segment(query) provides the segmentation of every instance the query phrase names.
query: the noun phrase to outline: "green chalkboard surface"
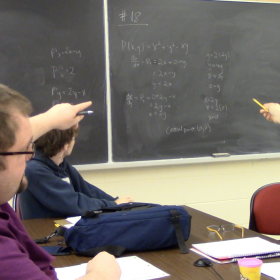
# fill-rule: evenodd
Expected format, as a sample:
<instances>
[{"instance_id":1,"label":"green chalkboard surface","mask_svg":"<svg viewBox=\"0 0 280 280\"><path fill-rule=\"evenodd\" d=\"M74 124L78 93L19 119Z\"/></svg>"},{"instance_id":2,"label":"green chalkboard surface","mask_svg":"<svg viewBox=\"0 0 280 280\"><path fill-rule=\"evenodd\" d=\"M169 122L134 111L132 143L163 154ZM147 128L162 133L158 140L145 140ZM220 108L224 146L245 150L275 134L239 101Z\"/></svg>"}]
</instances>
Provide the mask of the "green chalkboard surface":
<instances>
[{"instance_id":1,"label":"green chalkboard surface","mask_svg":"<svg viewBox=\"0 0 280 280\"><path fill-rule=\"evenodd\" d=\"M22 1L14 0L0 0L0 82L17 90L29 98L32 102L35 114L45 111L57 103L69 102L73 104L91 100L93 104L94 115L83 119L80 128L80 133L76 141L76 146L70 160L74 164L100 163L108 161L106 92L105 73L103 1L99 0L26 0Z\"/></svg>"},{"instance_id":2,"label":"green chalkboard surface","mask_svg":"<svg viewBox=\"0 0 280 280\"><path fill-rule=\"evenodd\" d=\"M260 107L251 100L255 98L262 102L280 102L280 5L275 4L176 0L108 0L109 18L112 114L113 160L118 162L166 159L174 159L210 156L214 153L229 153L233 155L272 153L280 152L280 127L265 120L259 113Z\"/></svg>"},{"instance_id":3,"label":"green chalkboard surface","mask_svg":"<svg viewBox=\"0 0 280 280\"><path fill-rule=\"evenodd\" d=\"M69 102L74 104L89 100L93 102L94 115L85 117L81 124L79 136L70 162L75 165L127 163L175 159L205 159L215 153L228 153L233 156L276 154L280 153L280 126L267 122L259 113L260 107L251 100L255 98L262 103L280 101L280 8L279 4L179 0L25 0L0 0L0 81L24 94L32 101L35 114L45 111L56 103ZM108 33L103 22L108 15ZM106 81L106 69L109 69L110 81ZM109 43L107 49L104 42L107 37Z\"/></svg>"}]
</instances>

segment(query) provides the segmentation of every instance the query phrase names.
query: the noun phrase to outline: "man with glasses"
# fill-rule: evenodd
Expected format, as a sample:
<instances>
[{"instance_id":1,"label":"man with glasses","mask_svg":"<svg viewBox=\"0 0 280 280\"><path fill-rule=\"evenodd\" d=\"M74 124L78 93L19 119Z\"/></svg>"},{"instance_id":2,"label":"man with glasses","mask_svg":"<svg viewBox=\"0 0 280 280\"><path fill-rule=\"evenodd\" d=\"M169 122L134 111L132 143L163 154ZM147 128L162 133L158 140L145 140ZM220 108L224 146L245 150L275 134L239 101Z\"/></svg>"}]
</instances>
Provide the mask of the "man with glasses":
<instances>
[{"instance_id":1,"label":"man with glasses","mask_svg":"<svg viewBox=\"0 0 280 280\"><path fill-rule=\"evenodd\" d=\"M30 142L29 147L28 146L27 151L19 152L0 152L1 157L2 156L17 155L26 155L26 161L27 161L34 157L35 153L35 144L32 142Z\"/></svg>"},{"instance_id":2,"label":"man with glasses","mask_svg":"<svg viewBox=\"0 0 280 280\"><path fill-rule=\"evenodd\" d=\"M75 115L79 112L91 105L91 101L73 106L69 104L62 104L55 106L45 113L29 118L31 111L31 104L27 99L15 91L3 85L0 85L0 243L1 247L0 254L0 279L19 280L17 279L30 280L44 280L57 279L54 269L51 265L53 258L30 239L16 214L7 202L13 198L15 194L24 190L27 186L27 181L24 175L26 163L34 154L32 142L51 129L66 129L78 123L83 117ZM86 275L80 279L90 279L109 280L119 279L120 275L120 269L114 257L104 252L98 255L88 263Z\"/></svg>"},{"instance_id":3,"label":"man with glasses","mask_svg":"<svg viewBox=\"0 0 280 280\"><path fill-rule=\"evenodd\" d=\"M66 159L72 152L75 142L75 138L78 133L78 128L72 128L65 130L52 130L42 136L35 141L36 145L36 154L34 158L28 162L25 172L28 179L28 188L24 192L20 194L19 198L21 214L23 219L47 218L52 217L63 217L80 216L86 211L98 210L104 207L114 207L122 203L132 202L133 200L130 196L126 196L119 198L115 198L111 196L95 186L85 181L76 169L68 163Z\"/></svg>"}]
</instances>

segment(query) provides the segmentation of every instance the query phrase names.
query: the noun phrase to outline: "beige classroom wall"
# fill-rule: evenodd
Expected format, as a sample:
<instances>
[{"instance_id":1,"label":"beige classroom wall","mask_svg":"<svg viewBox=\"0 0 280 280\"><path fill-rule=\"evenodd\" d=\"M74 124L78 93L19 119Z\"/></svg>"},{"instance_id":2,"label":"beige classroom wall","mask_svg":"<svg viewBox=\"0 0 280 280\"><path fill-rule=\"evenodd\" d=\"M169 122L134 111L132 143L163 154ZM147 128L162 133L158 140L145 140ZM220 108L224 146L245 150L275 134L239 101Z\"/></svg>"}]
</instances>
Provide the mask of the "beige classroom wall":
<instances>
[{"instance_id":1,"label":"beige classroom wall","mask_svg":"<svg viewBox=\"0 0 280 280\"><path fill-rule=\"evenodd\" d=\"M218 217L243 226L248 227L250 202L251 197L255 190L264 185L274 182L280 181L280 176L279 172L280 164L280 159L271 159L269 160L245 161L204 164L192 164L169 166L120 169L97 171L79 171L85 180L99 187L113 196L120 196L131 195L137 202L147 202L163 204L167 204L186 205Z\"/></svg>"}]
</instances>

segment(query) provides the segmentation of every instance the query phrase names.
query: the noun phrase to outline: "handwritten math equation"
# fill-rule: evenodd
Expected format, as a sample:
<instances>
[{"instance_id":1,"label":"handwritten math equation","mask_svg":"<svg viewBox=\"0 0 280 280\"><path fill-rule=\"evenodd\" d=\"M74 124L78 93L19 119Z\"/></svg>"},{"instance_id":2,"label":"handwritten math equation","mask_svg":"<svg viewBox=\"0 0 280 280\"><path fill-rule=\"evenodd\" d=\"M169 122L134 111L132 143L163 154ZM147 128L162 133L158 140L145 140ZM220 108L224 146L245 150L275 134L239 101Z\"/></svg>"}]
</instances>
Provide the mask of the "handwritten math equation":
<instances>
[{"instance_id":1,"label":"handwritten math equation","mask_svg":"<svg viewBox=\"0 0 280 280\"><path fill-rule=\"evenodd\" d=\"M152 50L153 52L162 51L167 51L167 53L171 54L175 52L177 50L183 50L185 55L187 55L189 50L189 47L187 43L183 42L184 43L175 44L174 42L166 43L162 43L159 41L147 43L142 43L144 42L138 43L134 43L133 40L122 40L121 43L121 47L122 51L134 52L138 55L139 55L143 53L147 50Z\"/></svg>"},{"instance_id":2,"label":"handwritten math equation","mask_svg":"<svg viewBox=\"0 0 280 280\"><path fill-rule=\"evenodd\" d=\"M62 97L66 95L75 97L75 99L78 99L79 96L85 96L86 94L85 90L77 91L75 90L71 87L69 87L65 89L60 89L56 87L52 87L52 96L55 96L59 99L55 101L59 101L58 102L64 98ZM53 104L54 105L57 103Z\"/></svg>"},{"instance_id":3,"label":"handwritten math equation","mask_svg":"<svg viewBox=\"0 0 280 280\"><path fill-rule=\"evenodd\" d=\"M185 69L187 65L187 60L172 59L172 52L167 59L156 59L148 58L141 60L135 54L131 56L131 62L133 68L144 66L148 66L153 67L151 71L151 88L162 93L157 93L149 95L142 94L136 95L129 93L126 96L126 104L132 109L133 105L142 106L148 106L148 113L149 117L160 117L161 120L166 120L168 117L168 111L173 105L172 101L178 98L177 96L172 94L168 95L163 93L165 89L171 88L175 82L178 76L182 76L182 72L180 71ZM224 71L226 63L228 63L230 56L229 52L210 52L206 54L206 62L209 94L214 92L217 94L221 93L222 89L221 85L224 78ZM208 113L208 122L214 121L219 119L222 113L224 113L228 111L227 105L220 102L220 98L211 97L205 97L204 101L205 107ZM169 71L163 70L163 65L177 65L181 66L181 70L177 66L176 71ZM207 128L209 133L211 130L209 125L199 130L204 132ZM156 50L156 45L153 49ZM122 45L122 50L124 49Z\"/></svg>"},{"instance_id":4,"label":"handwritten math equation","mask_svg":"<svg viewBox=\"0 0 280 280\"><path fill-rule=\"evenodd\" d=\"M229 60L230 56L229 52L215 52L215 51L206 54L206 66L208 70L208 74L207 75L210 82L208 86L210 90L214 89L213 90L218 93L221 93L222 90L221 85L221 81L223 81L224 77L224 67L228 60Z\"/></svg>"},{"instance_id":5,"label":"handwritten math equation","mask_svg":"<svg viewBox=\"0 0 280 280\"><path fill-rule=\"evenodd\" d=\"M190 63L193 63L193 58L191 54L193 48L186 39L179 41L173 39L165 40L158 38L151 40L140 40L136 37L131 38L120 38L118 47L126 59L126 66L129 73L135 73L135 78L140 73L145 73L143 84L145 84L145 89L143 95L136 90L137 94L133 92L133 88L129 89L130 92L126 92L125 101L132 113L135 106L142 106L144 111L149 117L164 121L171 117L169 113L174 105L178 105L180 98L184 93L183 89L179 90L187 79L190 69ZM167 134L181 132L185 133L194 132L211 133L210 123L218 120L222 114L226 114L228 109L226 104L221 101L224 81L230 60L230 52L226 50L216 51L212 50L205 53L205 59L200 59L206 65L201 64L201 69L207 74L207 90L203 102L207 118L205 120L206 124L194 126L188 128L181 126L177 127L169 127L166 131ZM122 9L118 14L119 18L118 26L122 29L124 25L138 25L143 23L144 16L140 10L134 11L126 9ZM176 92L176 94L171 93Z\"/></svg>"},{"instance_id":6,"label":"handwritten math equation","mask_svg":"<svg viewBox=\"0 0 280 280\"><path fill-rule=\"evenodd\" d=\"M176 94L172 94L167 96L165 95L160 94L144 95L146 94L135 95L128 93L126 95L126 104L131 108L132 108L134 103L147 104L148 108L149 108L148 113L149 117L151 117L156 116L161 117L162 120L166 120L167 116L166 110L170 108L171 108L171 106L168 102L172 99L176 99Z\"/></svg>"},{"instance_id":7,"label":"handwritten math equation","mask_svg":"<svg viewBox=\"0 0 280 280\"><path fill-rule=\"evenodd\" d=\"M67 67L65 68L61 65L57 65L59 66L51 66L52 70L52 75L54 79L59 78L66 78L68 76L73 75L74 77L75 73L75 68L73 67Z\"/></svg>"},{"instance_id":8,"label":"handwritten math equation","mask_svg":"<svg viewBox=\"0 0 280 280\"><path fill-rule=\"evenodd\" d=\"M169 94L170 90L178 79L182 78L180 75L183 70L187 67L187 57L189 49L188 43L184 42L176 43L174 42L164 43L158 40L148 43L136 43L132 40L121 40L121 51L127 54L130 60L130 67L135 69L140 68L146 68L150 76L149 81L149 87L156 93L148 95L141 94L138 96L131 94L126 94L126 104L131 108L136 105L141 106L145 106L148 112L148 116L153 118L155 117L165 121L168 117L168 111L172 106L172 99L177 99L176 94ZM158 58L154 58L152 54L157 54L162 57ZM173 69L175 70L167 70L168 68Z\"/></svg>"},{"instance_id":9,"label":"handwritten math equation","mask_svg":"<svg viewBox=\"0 0 280 280\"><path fill-rule=\"evenodd\" d=\"M222 95L222 82L224 78L224 71L225 67L229 61L230 57L230 53L222 51L222 52L213 51L206 54L207 77L209 81L208 87L210 94L215 93L216 96ZM205 108L209 112L208 117L208 121L214 121L219 119L222 114L228 111L227 105L220 102L221 98L217 97L218 98L211 96L204 99Z\"/></svg>"},{"instance_id":10,"label":"handwritten math equation","mask_svg":"<svg viewBox=\"0 0 280 280\"><path fill-rule=\"evenodd\" d=\"M163 59L153 59L149 58L141 59L135 55L132 55L131 58L131 64L133 68L140 67L140 64L149 65L156 65L160 66L169 65L180 65L184 68L186 68L187 63L186 60L170 59L169 60Z\"/></svg>"},{"instance_id":11,"label":"handwritten math equation","mask_svg":"<svg viewBox=\"0 0 280 280\"><path fill-rule=\"evenodd\" d=\"M219 119L220 113L226 112L228 109L226 104L221 104L217 98L211 97L207 97L204 99L204 103L207 111L208 111L212 113L208 115L208 121L215 120Z\"/></svg>"},{"instance_id":12,"label":"handwritten math equation","mask_svg":"<svg viewBox=\"0 0 280 280\"><path fill-rule=\"evenodd\" d=\"M66 82L66 87L61 86L59 87L55 85L51 87L51 95L55 98L52 102L53 107L56 104L63 102L63 97L70 96L76 99L86 95L86 89L75 89L71 86L67 86L67 83L71 84L70 83L76 75L76 70L74 65L70 66L66 66L61 63L59 64L54 64L50 66L52 75L54 82L62 80ZM59 61L63 58L70 58L74 57L78 58L78 59L82 57L82 53L80 49L72 49L68 47L62 48L61 49L54 47L50 51L51 58L55 59L55 62Z\"/></svg>"},{"instance_id":13,"label":"handwritten math equation","mask_svg":"<svg viewBox=\"0 0 280 280\"><path fill-rule=\"evenodd\" d=\"M51 53L51 57L53 58L57 57L58 58L62 58L60 57L66 56L75 55L79 57L82 57L82 54L80 49L72 49L68 47L67 47L60 49L59 49L55 47L56 48L52 48L50 52Z\"/></svg>"}]
</instances>

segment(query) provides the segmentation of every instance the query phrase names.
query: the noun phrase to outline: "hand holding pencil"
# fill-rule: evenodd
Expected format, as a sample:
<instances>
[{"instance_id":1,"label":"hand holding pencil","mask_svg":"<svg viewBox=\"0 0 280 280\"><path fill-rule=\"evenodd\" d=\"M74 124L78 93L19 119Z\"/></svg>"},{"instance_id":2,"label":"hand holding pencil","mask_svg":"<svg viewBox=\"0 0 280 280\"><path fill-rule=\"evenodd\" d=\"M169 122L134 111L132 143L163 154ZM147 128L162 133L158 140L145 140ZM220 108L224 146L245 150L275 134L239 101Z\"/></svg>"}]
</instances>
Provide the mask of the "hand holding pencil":
<instances>
[{"instance_id":1,"label":"hand holding pencil","mask_svg":"<svg viewBox=\"0 0 280 280\"><path fill-rule=\"evenodd\" d=\"M280 124L280 105L277 103L265 103L267 104L263 104L264 109L261 109L260 112L268 121L271 121L277 124Z\"/></svg>"}]
</instances>

